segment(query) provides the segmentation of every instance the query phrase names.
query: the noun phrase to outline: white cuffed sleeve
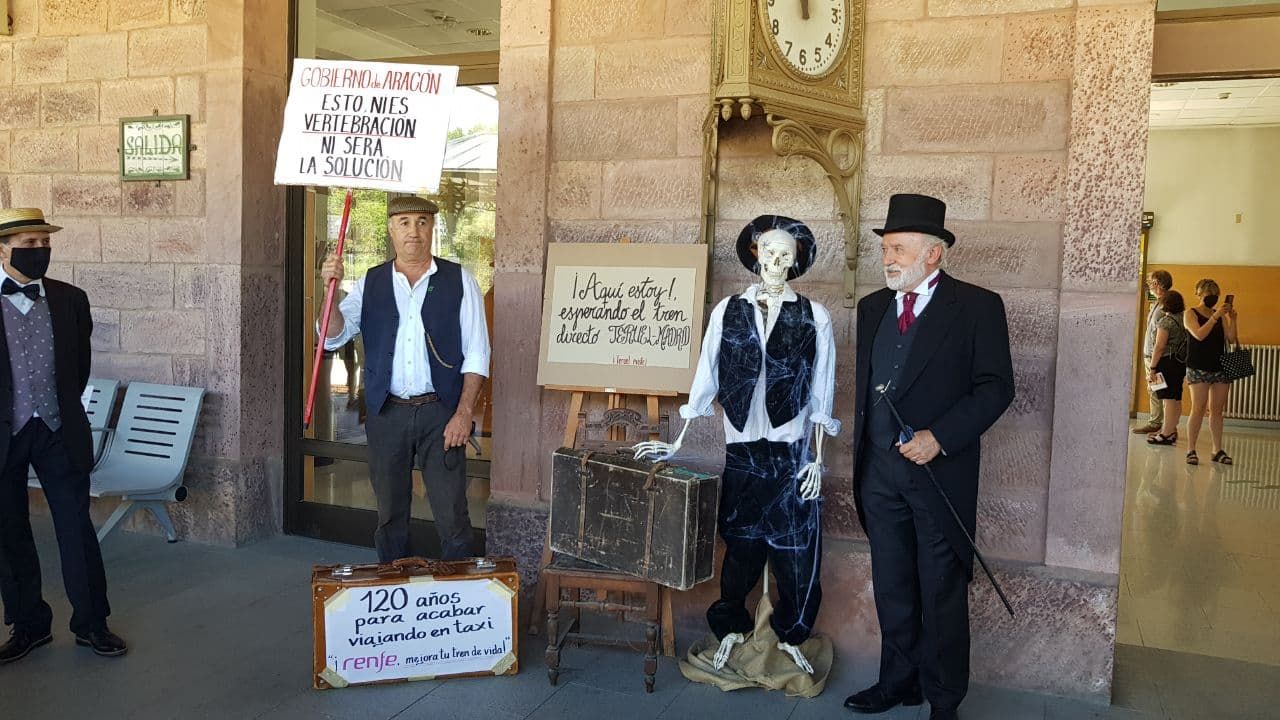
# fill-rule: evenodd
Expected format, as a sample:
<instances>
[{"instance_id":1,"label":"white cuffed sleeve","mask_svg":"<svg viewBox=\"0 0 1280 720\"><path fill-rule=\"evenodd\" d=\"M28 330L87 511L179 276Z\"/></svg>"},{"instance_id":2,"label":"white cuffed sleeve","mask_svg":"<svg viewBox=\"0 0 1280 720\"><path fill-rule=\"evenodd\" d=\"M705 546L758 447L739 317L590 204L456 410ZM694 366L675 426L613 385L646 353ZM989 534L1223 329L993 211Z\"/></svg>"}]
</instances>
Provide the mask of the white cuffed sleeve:
<instances>
[{"instance_id":1,"label":"white cuffed sleeve","mask_svg":"<svg viewBox=\"0 0 1280 720\"><path fill-rule=\"evenodd\" d=\"M460 370L464 375L468 373L488 377L491 352L483 298L477 281L469 271L462 268L463 295L460 310L460 323L463 360Z\"/></svg>"},{"instance_id":2,"label":"white cuffed sleeve","mask_svg":"<svg viewBox=\"0 0 1280 720\"><path fill-rule=\"evenodd\" d=\"M830 314L824 306L816 302L811 302L816 332L816 347L813 377L810 390L809 415L810 421L821 425L827 434L834 437L840 432L841 424L838 420L832 417L834 398L835 372L835 345Z\"/></svg>"},{"instance_id":3,"label":"white cuffed sleeve","mask_svg":"<svg viewBox=\"0 0 1280 720\"><path fill-rule=\"evenodd\" d=\"M365 279L362 278L354 284L349 292L339 304L338 309L344 320L344 331L337 336L325 339L324 346L326 351L334 351L345 345L360 334L360 322ZM317 333L320 332L320 323L317 323Z\"/></svg>"}]
</instances>

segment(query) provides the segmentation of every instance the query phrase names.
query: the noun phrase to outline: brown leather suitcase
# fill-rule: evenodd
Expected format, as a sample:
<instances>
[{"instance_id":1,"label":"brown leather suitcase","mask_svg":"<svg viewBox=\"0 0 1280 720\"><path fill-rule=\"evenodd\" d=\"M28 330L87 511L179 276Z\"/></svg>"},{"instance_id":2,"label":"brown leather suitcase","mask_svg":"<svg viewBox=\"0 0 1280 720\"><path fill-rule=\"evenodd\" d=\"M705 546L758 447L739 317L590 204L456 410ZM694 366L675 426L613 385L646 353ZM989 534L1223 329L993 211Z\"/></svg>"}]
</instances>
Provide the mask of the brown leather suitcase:
<instances>
[{"instance_id":1,"label":"brown leather suitcase","mask_svg":"<svg viewBox=\"0 0 1280 720\"><path fill-rule=\"evenodd\" d=\"M554 453L550 521L552 550L614 570L641 577L671 588L686 590L714 576L714 553L720 477L669 464L637 460L628 453L614 453L562 447Z\"/></svg>"},{"instance_id":2,"label":"brown leather suitcase","mask_svg":"<svg viewBox=\"0 0 1280 720\"><path fill-rule=\"evenodd\" d=\"M318 689L455 677L511 675L518 673L518 613L519 579L513 558L503 558L444 561L412 558L385 565L315 565L312 576L314 643L313 686Z\"/></svg>"}]
</instances>

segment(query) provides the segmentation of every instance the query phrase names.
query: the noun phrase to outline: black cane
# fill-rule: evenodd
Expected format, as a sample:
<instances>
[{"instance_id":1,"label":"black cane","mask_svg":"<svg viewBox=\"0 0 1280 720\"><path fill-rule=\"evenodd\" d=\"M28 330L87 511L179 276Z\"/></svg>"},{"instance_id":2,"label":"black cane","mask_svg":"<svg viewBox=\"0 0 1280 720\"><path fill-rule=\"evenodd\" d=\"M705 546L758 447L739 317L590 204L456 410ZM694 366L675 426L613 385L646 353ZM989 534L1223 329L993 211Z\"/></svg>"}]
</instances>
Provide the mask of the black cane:
<instances>
[{"instance_id":1,"label":"black cane","mask_svg":"<svg viewBox=\"0 0 1280 720\"><path fill-rule=\"evenodd\" d=\"M1008 599L991 571L972 537L965 526L950 499L936 478L929 464L925 462L922 466L931 481L935 489L941 497L964 536L985 573L1010 616L1015 618L1015 613ZM875 387L881 395L877 402L881 399L885 401L891 413L900 427L900 444L905 444L914 438L915 431L904 422L887 394L888 386L884 384Z\"/></svg>"}]
</instances>

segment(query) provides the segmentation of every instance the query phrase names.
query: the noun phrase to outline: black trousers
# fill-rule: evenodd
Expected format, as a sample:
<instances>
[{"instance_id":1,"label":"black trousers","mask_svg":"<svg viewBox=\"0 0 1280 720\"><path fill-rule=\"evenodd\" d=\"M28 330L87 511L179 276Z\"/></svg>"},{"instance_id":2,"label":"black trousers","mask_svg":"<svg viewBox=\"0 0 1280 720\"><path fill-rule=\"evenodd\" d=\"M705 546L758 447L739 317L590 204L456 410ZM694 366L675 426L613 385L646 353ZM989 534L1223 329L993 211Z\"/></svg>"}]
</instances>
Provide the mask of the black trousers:
<instances>
[{"instance_id":1,"label":"black trousers","mask_svg":"<svg viewBox=\"0 0 1280 720\"><path fill-rule=\"evenodd\" d=\"M921 469L903 458L896 448L878 448L866 443L861 465L861 494L871 552L874 593L882 640L879 683L894 693L919 684L933 708L955 709L967 694L969 671L968 577L960 559L937 525L953 519L934 517L926 504L925 494L936 492Z\"/></svg>"},{"instance_id":2,"label":"black trousers","mask_svg":"<svg viewBox=\"0 0 1280 720\"><path fill-rule=\"evenodd\" d=\"M445 451L443 433L454 412L439 402L417 405L406 405L387 402L378 414L368 417L366 423L371 481L378 507L378 526L375 532L375 544L380 562L387 563L410 556L409 533L412 496L412 472L415 467L422 472L428 499L441 544L441 559L451 560L470 557L472 531L467 507L466 446Z\"/></svg>"},{"instance_id":3,"label":"black trousers","mask_svg":"<svg viewBox=\"0 0 1280 720\"><path fill-rule=\"evenodd\" d=\"M106 594L106 578L98 541L90 516L89 475L72 467L60 432L51 431L42 419L35 418L9 439L8 455L0 480L0 596L4 603L4 623L37 635L45 635L52 627L52 609L43 599L40 565L30 523L27 486L29 465L35 467L53 518L59 549L65 590L73 610L70 627L73 633L82 635L105 627L110 610Z\"/></svg>"},{"instance_id":4,"label":"black trousers","mask_svg":"<svg viewBox=\"0 0 1280 720\"><path fill-rule=\"evenodd\" d=\"M755 628L752 616L746 608L747 596L759 581L768 562L776 581L777 597L770 625L781 641L797 646L809 638L821 603L822 591L819 580L821 548L820 500L800 501L796 476L806 457L805 442L779 443L761 440L747 443L732 443L727 446L719 513L719 531L727 546L720 574L721 596L707 611L708 623L718 639L734 632L748 634Z\"/></svg>"}]
</instances>

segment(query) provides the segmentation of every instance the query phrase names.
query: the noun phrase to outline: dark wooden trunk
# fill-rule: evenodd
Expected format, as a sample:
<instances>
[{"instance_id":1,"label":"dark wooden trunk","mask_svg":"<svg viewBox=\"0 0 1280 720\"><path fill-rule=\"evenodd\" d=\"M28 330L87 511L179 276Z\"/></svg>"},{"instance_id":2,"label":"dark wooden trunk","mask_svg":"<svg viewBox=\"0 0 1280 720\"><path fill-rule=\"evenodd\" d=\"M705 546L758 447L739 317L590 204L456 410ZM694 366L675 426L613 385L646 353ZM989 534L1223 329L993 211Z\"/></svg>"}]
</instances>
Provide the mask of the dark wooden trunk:
<instances>
[{"instance_id":1,"label":"dark wooden trunk","mask_svg":"<svg viewBox=\"0 0 1280 720\"><path fill-rule=\"evenodd\" d=\"M561 447L554 455L550 521L552 550L618 571L632 574L675 589L686 590L714 576L714 551L720 478L662 462L657 465L625 455Z\"/></svg>"}]
</instances>

